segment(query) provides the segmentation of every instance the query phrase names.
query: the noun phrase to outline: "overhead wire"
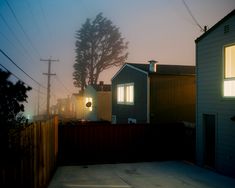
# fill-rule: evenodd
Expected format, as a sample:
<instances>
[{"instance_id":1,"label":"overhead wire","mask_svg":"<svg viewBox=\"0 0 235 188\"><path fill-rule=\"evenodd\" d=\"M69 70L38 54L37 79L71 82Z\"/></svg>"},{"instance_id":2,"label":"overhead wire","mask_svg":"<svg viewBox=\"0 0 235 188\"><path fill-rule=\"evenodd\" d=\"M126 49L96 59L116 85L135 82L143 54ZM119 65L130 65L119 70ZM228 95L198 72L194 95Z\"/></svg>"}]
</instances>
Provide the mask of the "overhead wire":
<instances>
[{"instance_id":1,"label":"overhead wire","mask_svg":"<svg viewBox=\"0 0 235 188\"><path fill-rule=\"evenodd\" d=\"M34 78L27 73L13 61L1 48L0 51L13 65L14 65L20 70L28 77L33 81L42 87L46 89L47 89L47 88L34 79Z\"/></svg>"},{"instance_id":2,"label":"overhead wire","mask_svg":"<svg viewBox=\"0 0 235 188\"><path fill-rule=\"evenodd\" d=\"M27 86L31 88L37 92L45 95L47 94L42 92L41 91L36 89L30 85L28 84L24 81L18 77L18 76L8 69L3 65L0 63L0 66L10 73L10 74L23 83Z\"/></svg>"},{"instance_id":3,"label":"overhead wire","mask_svg":"<svg viewBox=\"0 0 235 188\"><path fill-rule=\"evenodd\" d=\"M36 53L37 53L38 57L42 57L41 56L39 52L35 46L34 45L32 41L22 25L18 19L15 13L15 12L8 1L9 0L5 0L6 3L11 12L20 28L24 34L30 44Z\"/></svg>"},{"instance_id":4,"label":"overhead wire","mask_svg":"<svg viewBox=\"0 0 235 188\"><path fill-rule=\"evenodd\" d=\"M183 3L186 9L190 15L193 20L196 24L201 30L201 31L205 31L204 30L197 20L194 16L192 12L189 7L185 1L186 0L182 0Z\"/></svg>"},{"instance_id":5,"label":"overhead wire","mask_svg":"<svg viewBox=\"0 0 235 188\"><path fill-rule=\"evenodd\" d=\"M57 81L58 82L63 86L66 91L70 94L72 93L65 85L61 80L58 75L55 75L55 78Z\"/></svg>"},{"instance_id":6,"label":"overhead wire","mask_svg":"<svg viewBox=\"0 0 235 188\"><path fill-rule=\"evenodd\" d=\"M14 31L10 26L0 12L0 16L2 20L12 34L20 45L30 59L31 60L33 61L33 59L31 55L28 50L27 50L23 44L19 39Z\"/></svg>"}]
</instances>

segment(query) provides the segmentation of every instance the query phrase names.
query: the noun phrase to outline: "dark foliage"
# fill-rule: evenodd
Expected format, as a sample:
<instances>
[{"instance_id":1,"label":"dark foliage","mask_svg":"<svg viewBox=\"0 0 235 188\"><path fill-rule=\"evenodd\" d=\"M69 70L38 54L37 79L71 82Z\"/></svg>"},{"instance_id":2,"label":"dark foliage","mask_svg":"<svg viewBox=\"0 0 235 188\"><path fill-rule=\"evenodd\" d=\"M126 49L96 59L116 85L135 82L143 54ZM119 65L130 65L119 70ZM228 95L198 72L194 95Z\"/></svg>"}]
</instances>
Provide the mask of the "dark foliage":
<instances>
[{"instance_id":1,"label":"dark foliage","mask_svg":"<svg viewBox=\"0 0 235 188\"><path fill-rule=\"evenodd\" d=\"M15 83L11 82L9 78L11 74L8 72L2 71L0 68L0 140L2 146L3 144L3 147L8 147L8 139L9 133L13 131L12 130L17 128L23 125L25 125L26 121L26 119L22 114L23 110L24 112L24 107L23 102L28 102L26 101L27 97L26 92L32 89L30 87L26 87L23 82L19 81Z\"/></svg>"}]
</instances>

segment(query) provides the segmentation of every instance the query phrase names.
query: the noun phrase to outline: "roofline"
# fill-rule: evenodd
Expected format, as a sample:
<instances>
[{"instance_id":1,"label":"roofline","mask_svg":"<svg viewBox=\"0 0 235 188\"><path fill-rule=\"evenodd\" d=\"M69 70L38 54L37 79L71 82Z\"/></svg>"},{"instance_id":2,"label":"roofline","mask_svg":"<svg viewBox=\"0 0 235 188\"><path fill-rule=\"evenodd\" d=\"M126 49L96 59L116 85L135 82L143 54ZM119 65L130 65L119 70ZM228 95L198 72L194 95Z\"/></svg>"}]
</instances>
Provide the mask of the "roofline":
<instances>
[{"instance_id":1,"label":"roofline","mask_svg":"<svg viewBox=\"0 0 235 188\"><path fill-rule=\"evenodd\" d=\"M113 79L127 66L130 68L131 68L147 75L148 75L148 72L147 72L132 65L127 63L126 63L120 68L122 69L118 69L120 70L112 77L111 81L111 83Z\"/></svg>"},{"instance_id":2,"label":"roofline","mask_svg":"<svg viewBox=\"0 0 235 188\"><path fill-rule=\"evenodd\" d=\"M207 31L195 40L195 43L197 43L204 38L213 31L221 24L231 17L231 16L235 15L235 9L232 10L232 11L219 21Z\"/></svg>"}]
</instances>

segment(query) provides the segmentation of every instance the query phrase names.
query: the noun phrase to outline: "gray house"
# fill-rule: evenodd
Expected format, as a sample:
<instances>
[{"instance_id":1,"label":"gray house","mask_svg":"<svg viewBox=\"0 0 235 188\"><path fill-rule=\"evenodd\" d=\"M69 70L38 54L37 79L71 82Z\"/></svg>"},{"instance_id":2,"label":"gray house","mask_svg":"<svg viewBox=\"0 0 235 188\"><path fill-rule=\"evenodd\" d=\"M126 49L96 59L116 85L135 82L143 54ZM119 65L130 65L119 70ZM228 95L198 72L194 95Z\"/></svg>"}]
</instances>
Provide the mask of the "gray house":
<instances>
[{"instance_id":1,"label":"gray house","mask_svg":"<svg viewBox=\"0 0 235 188\"><path fill-rule=\"evenodd\" d=\"M99 84L91 85L89 85L85 88L83 96L84 103L83 107L79 107L82 108L83 108L84 114L84 119L92 121L98 121L102 120L111 121L111 85L109 84L104 84L103 80L102 82L101 80Z\"/></svg>"},{"instance_id":2,"label":"gray house","mask_svg":"<svg viewBox=\"0 0 235 188\"><path fill-rule=\"evenodd\" d=\"M210 167L218 171L235 177L235 98L235 10L234 10L221 20L196 40L196 66L197 76L196 121L196 158L199 165Z\"/></svg>"},{"instance_id":3,"label":"gray house","mask_svg":"<svg viewBox=\"0 0 235 188\"><path fill-rule=\"evenodd\" d=\"M195 122L195 66L165 65L157 64L156 61L150 61L150 64L143 64L125 63L122 67L112 78L112 123L142 123L175 122L184 121L191 122Z\"/></svg>"}]
</instances>

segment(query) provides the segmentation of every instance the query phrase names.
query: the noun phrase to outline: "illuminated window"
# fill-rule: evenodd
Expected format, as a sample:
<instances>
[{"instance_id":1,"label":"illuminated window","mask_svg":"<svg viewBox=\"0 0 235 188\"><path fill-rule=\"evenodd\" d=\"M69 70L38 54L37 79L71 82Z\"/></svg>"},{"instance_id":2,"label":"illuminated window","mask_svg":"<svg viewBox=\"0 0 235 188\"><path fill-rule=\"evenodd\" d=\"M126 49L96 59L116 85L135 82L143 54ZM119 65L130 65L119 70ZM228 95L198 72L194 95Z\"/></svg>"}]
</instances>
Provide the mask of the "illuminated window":
<instances>
[{"instance_id":1,"label":"illuminated window","mask_svg":"<svg viewBox=\"0 0 235 188\"><path fill-rule=\"evenodd\" d=\"M128 103L132 104L134 101L134 84L127 84L125 88L126 88L126 103Z\"/></svg>"},{"instance_id":2,"label":"illuminated window","mask_svg":"<svg viewBox=\"0 0 235 188\"><path fill-rule=\"evenodd\" d=\"M124 85L122 84L120 85L118 85L117 88L117 102L120 103L124 103Z\"/></svg>"},{"instance_id":3,"label":"illuminated window","mask_svg":"<svg viewBox=\"0 0 235 188\"><path fill-rule=\"evenodd\" d=\"M231 46L225 47L224 56L224 96L227 97L235 97L235 45L233 45Z\"/></svg>"},{"instance_id":4,"label":"illuminated window","mask_svg":"<svg viewBox=\"0 0 235 188\"><path fill-rule=\"evenodd\" d=\"M117 103L120 104L134 104L134 83L129 83L127 84L119 84L117 87Z\"/></svg>"},{"instance_id":5,"label":"illuminated window","mask_svg":"<svg viewBox=\"0 0 235 188\"><path fill-rule=\"evenodd\" d=\"M92 111L92 98L90 97L86 97L85 99L85 103L86 107L89 111Z\"/></svg>"}]
</instances>

